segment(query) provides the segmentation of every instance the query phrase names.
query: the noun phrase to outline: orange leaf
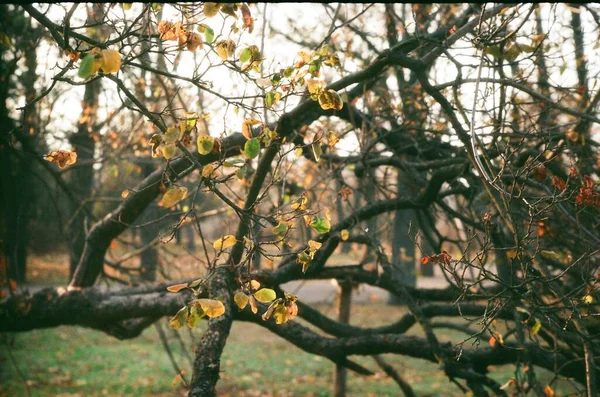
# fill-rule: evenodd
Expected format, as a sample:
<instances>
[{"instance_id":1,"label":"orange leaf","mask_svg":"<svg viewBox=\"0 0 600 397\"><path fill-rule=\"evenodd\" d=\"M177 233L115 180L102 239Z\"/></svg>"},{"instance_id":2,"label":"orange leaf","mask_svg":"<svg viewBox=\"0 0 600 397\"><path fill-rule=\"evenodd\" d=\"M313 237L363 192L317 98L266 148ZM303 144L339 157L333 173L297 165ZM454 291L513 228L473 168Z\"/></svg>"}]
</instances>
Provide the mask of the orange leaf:
<instances>
[{"instance_id":1,"label":"orange leaf","mask_svg":"<svg viewBox=\"0 0 600 397\"><path fill-rule=\"evenodd\" d=\"M180 283L182 284L177 284L167 287L167 290L170 292L176 293L182 290L183 289L188 287L188 284L186 283Z\"/></svg>"}]
</instances>

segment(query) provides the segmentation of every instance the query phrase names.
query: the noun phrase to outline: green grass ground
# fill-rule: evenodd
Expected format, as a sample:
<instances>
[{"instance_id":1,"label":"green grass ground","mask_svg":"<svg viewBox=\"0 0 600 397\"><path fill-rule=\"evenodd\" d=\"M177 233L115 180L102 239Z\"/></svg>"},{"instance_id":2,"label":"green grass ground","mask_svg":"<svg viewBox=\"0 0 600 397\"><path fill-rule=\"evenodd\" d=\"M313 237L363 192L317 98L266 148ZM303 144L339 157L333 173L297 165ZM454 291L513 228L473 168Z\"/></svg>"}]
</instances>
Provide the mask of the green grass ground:
<instances>
[{"instance_id":1,"label":"green grass ground","mask_svg":"<svg viewBox=\"0 0 600 397\"><path fill-rule=\"evenodd\" d=\"M53 329L40 330L2 337L5 342L0 347L0 396L27 396L26 382L32 396L172 396L185 395L185 387L173 383L176 373L162 346L156 329L151 327L135 340L119 341L100 332L79 327L61 327ZM289 344L257 325L236 322L222 358L222 379L218 386L219 396L330 396L334 365L326 359L308 354ZM450 383L436 364L410 358L390 355L385 356L421 396L458 396L462 394L456 386ZM376 366L373 360L367 357L354 357L377 374L368 378L350 373L348 388L350 396L396 396L400 394L397 385ZM352 323L360 325L376 325L400 316L405 309L381 305L354 305ZM198 329L191 333L184 329L177 331L188 347L184 352L171 329L163 326L178 363L190 377L188 355L193 356L192 338L199 338L202 330ZM510 368L496 368L494 378L503 383L513 376ZM441 340L461 340L462 335L452 332L444 332ZM9 351L26 381L22 380L10 358ZM563 382L561 395L574 390ZM321 310L334 314L333 306L321 306ZM419 334L417 327L410 333Z\"/></svg>"}]
</instances>

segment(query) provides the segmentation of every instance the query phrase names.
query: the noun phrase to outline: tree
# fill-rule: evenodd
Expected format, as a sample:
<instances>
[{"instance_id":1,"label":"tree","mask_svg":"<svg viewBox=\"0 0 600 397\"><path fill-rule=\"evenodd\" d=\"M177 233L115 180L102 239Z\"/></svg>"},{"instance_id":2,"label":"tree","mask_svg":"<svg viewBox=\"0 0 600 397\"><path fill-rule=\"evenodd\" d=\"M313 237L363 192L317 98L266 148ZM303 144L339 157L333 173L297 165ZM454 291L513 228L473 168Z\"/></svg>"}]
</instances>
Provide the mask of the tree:
<instances>
[{"instance_id":1,"label":"tree","mask_svg":"<svg viewBox=\"0 0 600 397\"><path fill-rule=\"evenodd\" d=\"M190 396L215 396L221 355L233 321L255 322L304 350L364 375L370 372L347 356L392 353L438 362L451 382L476 396L508 395L507 389L553 395L553 384L541 384L535 373L539 367L577 382L582 393L598 394L598 259L600 207L599 187L597 58L588 41L600 24L597 6L541 5L325 5L322 18L329 31L307 30L302 21L288 20L285 31L275 22L284 6L277 6L270 19L264 8L240 4L169 5L173 17L158 14L161 5L112 5L99 22L110 34L100 41L70 22L78 5L63 13L55 7L22 7L53 38L47 41L68 56L42 93L49 96L56 83L77 86L101 85L111 109L129 109L127 121L143 120L129 139L114 138L123 151L160 160L161 166L133 187L124 186L119 205L104 212L89 229L68 290L52 288L27 297L12 292L0 305L0 331L17 332L66 324L92 327L122 339L133 338L162 316L171 316L172 327L193 326L203 317L209 325L196 349ZM103 274L108 246L135 222L157 200L160 207L175 209L171 232L191 221L203 243L205 272L194 278L106 291L93 286ZM361 328L335 321L282 290L285 281L333 278L378 286L398 297L411 311L383 328ZM214 238L205 238L196 205L212 197L233 212ZM418 289L409 257L425 246L420 263L438 266L447 281L446 289ZM267 28L288 44L304 48L297 57L270 64L268 55L281 50L265 41ZM366 253L359 265L327 266L339 247L350 244ZM513 363L516 377L503 386L487 375L494 365ZM449 326L465 332L465 340L457 346L440 342L435 330ZM7 146L25 148L21 135L3 132L3 162L13 158ZM46 157L62 167L76 161L72 152L63 149ZM22 130L18 110L4 101L1 116ZM3 54L18 43L13 31L4 31ZM169 100L161 109L147 96L157 90ZM296 315L331 336L326 337L294 320ZM273 269L254 265L258 256L277 264ZM411 389L393 369L387 368L407 394ZM443 315L463 320L450 324L432 321ZM422 330L422 337L404 335L415 324ZM131 75L154 83L136 88ZM417 231L430 245L417 245ZM260 34L254 25L267 20ZM3 227L5 240L10 234L11 225ZM100 142L110 139L110 133L101 133ZM351 200L359 194L365 202Z\"/></svg>"}]
</instances>

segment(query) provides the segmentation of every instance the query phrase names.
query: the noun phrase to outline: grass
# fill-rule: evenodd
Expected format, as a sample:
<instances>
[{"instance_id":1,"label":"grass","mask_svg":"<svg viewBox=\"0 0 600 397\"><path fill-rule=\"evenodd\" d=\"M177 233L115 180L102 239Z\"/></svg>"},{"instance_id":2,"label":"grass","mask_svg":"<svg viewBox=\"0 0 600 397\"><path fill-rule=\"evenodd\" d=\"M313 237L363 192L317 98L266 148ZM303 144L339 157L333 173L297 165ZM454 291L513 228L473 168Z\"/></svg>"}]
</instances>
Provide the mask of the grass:
<instances>
[{"instance_id":1,"label":"grass","mask_svg":"<svg viewBox=\"0 0 600 397\"><path fill-rule=\"evenodd\" d=\"M33 396L183 396L187 394L184 384L176 382L176 372L163 347L156 328L151 327L135 340L119 341L100 332L80 327L61 327L0 336L0 397L27 396L27 388ZM255 324L235 323L222 357L221 374L218 390L219 396L331 396L334 365L327 359L306 353ZM419 396L462 396L460 389L449 381L437 364L401 356L385 355L386 360L408 381ZM376 375L365 377L349 372L348 383L348 396L400 396L397 385L379 369L370 357L353 357L354 360L372 370ZM35 284L66 283L66 255L53 254L34 258L29 267L29 280ZM405 308L371 302L353 305L351 321L355 325L373 327L391 322L406 312ZM165 325L166 319L162 325L179 366L186 371L184 377L189 380L194 346L199 339L205 324L190 332L185 328L177 332L186 346L181 346L175 332ZM503 384L514 375L512 367L500 367L493 370L493 378ZM457 343L464 340L464 335L454 331L436 331L441 342L450 341ZM575 390L566 381L553 386L559 396L567 395ZM318 305L317 308L330 317L336 317L335 305ZM544 384L551 379L551 375L537 370ZM423 335L416 325L408 334Z\"/></svg>"},{"instance_id":2,"label":"grass","mask_svg":"<svg viewBox=\"0 0 600 397\"><path fill-rule=\"evenodd\" d=\"M182 384L173 384L176 374L163 348L155 328L151 327L135 340L119 341L100 332L79 327L60 327L55 329L39 330L9 336L10 345L0 346L0 396L27 396L25 382L21 379L10 359L9 349L33 396L168 396L185 395L186 391ZM255 324L235 323L222 358L221 379L218 385L219 396L330 396L334 365L326 359L305 353ZM386 359L402 374L420 396L458 396L463 395L457 387L449 382L437 364L405 357L386 355ZM398 386L380 370L369 357L353 357L359 362L375 372L375 376L365 377L350 373L348 384L349 396L398 396ZM360 325L378 325L398 316L405 309L380 305L354 305L353 323ZM172 330L164 327L171 347L180 366L186 370L185 377L189 380L190 368L189 355L193 356L193 339L198 340L203 329L197 329L190 333L183 329L178 332L187 346L184 352ZM503 383L513 375L509 366L494 370L494 378ZM440 340L461 340L462 335L449 331L440 334ZM557 395L565 395L570 390L565 382ZM331 306L320 306L325 311L332 310ZM549 374L542 374L542 379L549 380ZM409 333L418 334L418 327Z\"/></svg>"}]
</instances>

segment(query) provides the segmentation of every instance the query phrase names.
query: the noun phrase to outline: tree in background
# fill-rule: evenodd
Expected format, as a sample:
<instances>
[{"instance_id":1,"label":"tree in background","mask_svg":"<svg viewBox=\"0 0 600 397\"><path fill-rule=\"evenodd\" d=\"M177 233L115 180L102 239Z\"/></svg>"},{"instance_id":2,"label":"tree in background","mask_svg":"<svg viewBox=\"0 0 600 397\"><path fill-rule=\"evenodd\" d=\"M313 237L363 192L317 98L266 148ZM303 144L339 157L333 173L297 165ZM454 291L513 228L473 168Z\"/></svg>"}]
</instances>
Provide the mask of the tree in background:
<instances>
[{"instance_id":1,"label":"tree in background","mask_svg":"<svg viewBox=\"0 0 600 397\"><path fill-rule=\"evenodd\" d=\"M348 356L372 355L408 396L411 388L378 354L389 353L421 358L439 364L450 382L478 397L512 392L554 395L553 384L541 384L536 371L541 368L575 381L582 394L598 395L598 260L600 208L597 109L600 93L596 86L599 70L594 45L600 22L596 6L542 5L324 5L319 21L281 18L285 6L251 7L247 4L208 3L172 5L111 5L104 8L81 6L3 6L7 13L23 13L34 20L56 60L51 75L37 75L42 91L22 109L5 99L2 104L2 143L5 219L3 228L9 296L0 304L0 331L16 332L65 324L92 327L122 339L134 337L165 315L173 328L195 327L202 318L209 323L196 347L190 396L216 396L221 355L234 320L257 323L300 348L363 375L371 372ZM76 184L118 197L114 205L87 207L95 222L85 227L85 238L68 289L51 288L27 297L14 288L11 194L20 153L32 153L22 135L28 123L20 117L38 102L47 108L50 96L65 87L84 87L83 99L94 86L99 90L92 133L97 141L83 163L81 149L58 148L62 137L47 131L35 136L39 148L51 147L45 169L72 202L86 209L85 198L73 192ZM167 229L171 240L181 226L194 227L202 247L193 276L181 283L162 276L161 283L105 290L93 286L101 278L119 279L109 269L123 269L107 253L129 228L147 230L148 224ZM316 279L349 280L384 288L409 309L409 313L378 329L357 327L330 318L281 289L287 281ZM14 30L2 28L3 98L8 98L19 67L21 36ZM418 254L422 265L435 266L446 280L446 289L420 289L414 264ZM488 375L495 365L514 364L515 376L503 386ZM439 341L437 330L449 327L465 332L465 340L455 345ZM124 256L147 254L155 245L150 235ZM72 171L69 186L58 170L81 166L92 173L86 177ZM364 256L356 265L340 248L349 245ZM130 180L116 178L119 170L131 163ZM75 20L79 8L92 12L86 23ZM203 217L220 213L210 232ZM296 321L297 316L330 336L326 336ZM433 321L441 316L457 318L453 324ZM51 110L48 125L61 126ZM405 335L415 325L423 336ZM332 266L335 256L348 262Z\"/></svg>"}]
</instances>

